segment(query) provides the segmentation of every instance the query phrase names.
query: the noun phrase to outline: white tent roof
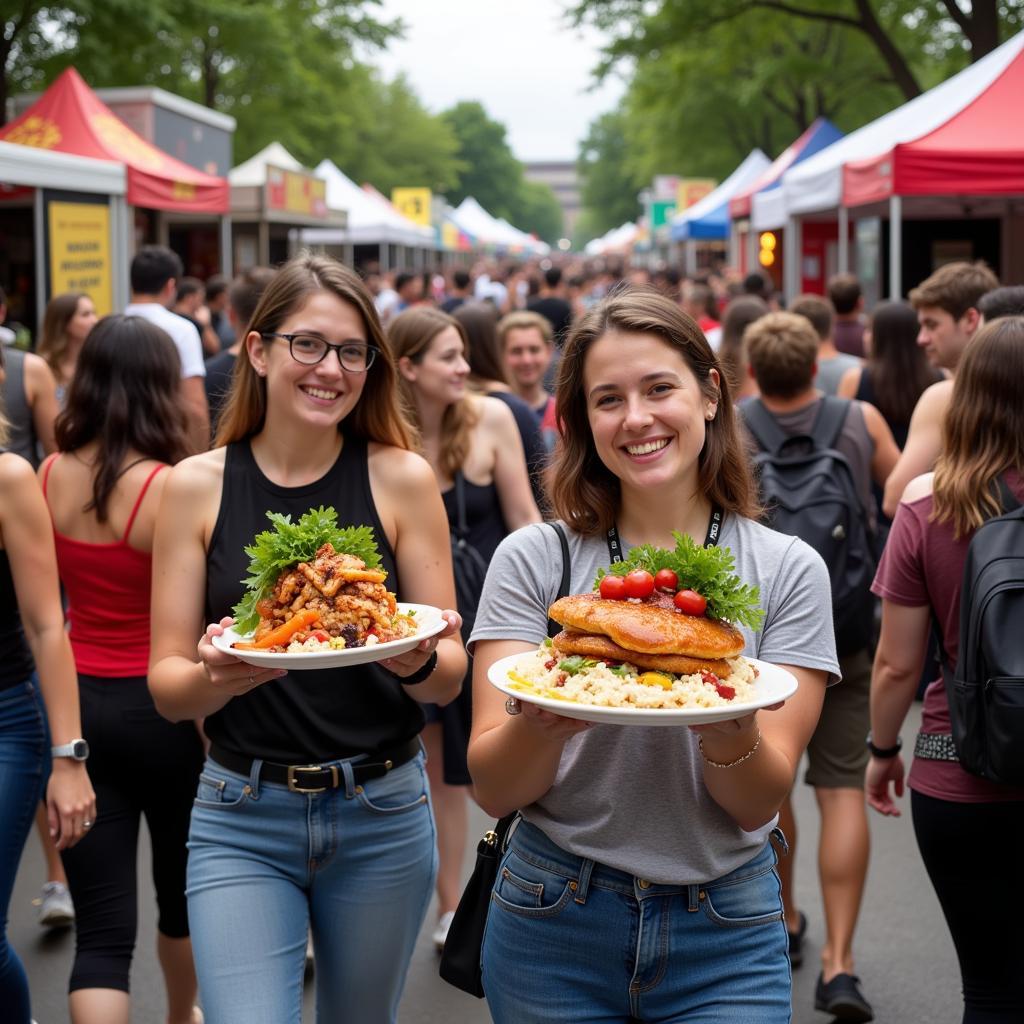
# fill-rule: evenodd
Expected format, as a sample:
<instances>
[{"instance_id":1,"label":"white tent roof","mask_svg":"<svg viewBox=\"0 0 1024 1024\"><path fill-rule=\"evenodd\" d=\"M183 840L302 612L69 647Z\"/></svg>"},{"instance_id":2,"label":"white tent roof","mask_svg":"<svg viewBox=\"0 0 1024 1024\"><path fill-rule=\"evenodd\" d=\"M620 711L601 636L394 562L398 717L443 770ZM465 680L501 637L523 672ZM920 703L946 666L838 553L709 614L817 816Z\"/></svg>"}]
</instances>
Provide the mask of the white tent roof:
<instances>
[{"instance_id":1,"label":"white tent roof","mask_svg":"<svg viewBox=\"0 0 1024 1024\"><path fill-rule=\"evenodd\" d=\"M587 243L584 251L589 255L599 255L622 248L634 241L638 232L638 225L633 222L627 222L617 227L612 229L604 235Z\"/></svg>"},{"instance_id":2,"label":"white tent roof","mask_svg":"<svg viewBox=\"0 0 1024 1024\"><path fill-rule=\"evenodd\" d=\"M0 183L35 188L51 188L123 196L126 192L126 170L124 164L0 141Z\"/></svg>"},{"instance_id":3,"label":"white tent roof","mask_svg":"<svg viewBox=\"0 0 1024 1024\"><path fill-rule=\"evenodd\" d=\"M546 245L511 225L506 221L496 218L483 208L475 198L467 196L451 214L451 219L465 232L485 244L528 248L539 253L548 251Z\"/></svg>"},{"instance_id":4,"label":"white tent roof","mask_svg":"<svg viewBox=\"0 0 1024 1024\"><path fill-rule=\"evenodd\" d=\"M771 162L761 149L755 148L733 172L711 192L686 209L673 216L670 222L671 227L697 220L715 211L740 191L753 183Z\"/></svg>"},{"instance_id":5,"label":"white tent roof","mask_svg":"<svg viewBox=\"0 0 1024 1024\"><path fill-rule=\"evenodd\" d=\"M982 59L935 87L838 141L826 149L794 167L783 176L781 188L773 191L783 193L784 215L778 223L759 224L757 213L759 195L754 200L754 228L778 227L789 216L831 209L839 206L842 195L842 171L845 164L881 156L894 146L920 138L944 124L955 114L969 105L997 79L1024 47L1024 32L1020 32ZM776 210L773 215L777 221L779 214Z\"/></svg>"},{"instance_id":6,"label":"white tent roof","mask_svg":"<svg viewBox=\"0 0 1024 1024\"><path fill-rule=\"evenodd\" d=\"M229 171L228 178L230 186L243 187L260 187L266 184L268 165L291 171L305 172L305 168L301 164L284 146L277 142L273 142L250 158Z\"/></svg>"},{"instance_id":7,"label":"white tent roof","mask_svg":"<svg viewBox=\"0 0 1024 1024\"><path fill-rule=\"evenodd\" d=\"M326 180L328 208L347 211L347 225L346 229L324 228L305 228L300 233L301 241L311 244L367 244L388 243L416 247L433 247L436 240L433 228L418 225L404 217L388 203L374 196L358 186L341 171L332 161L325 159L314 170L315 175Z\"/></svg>"}]
</instances>

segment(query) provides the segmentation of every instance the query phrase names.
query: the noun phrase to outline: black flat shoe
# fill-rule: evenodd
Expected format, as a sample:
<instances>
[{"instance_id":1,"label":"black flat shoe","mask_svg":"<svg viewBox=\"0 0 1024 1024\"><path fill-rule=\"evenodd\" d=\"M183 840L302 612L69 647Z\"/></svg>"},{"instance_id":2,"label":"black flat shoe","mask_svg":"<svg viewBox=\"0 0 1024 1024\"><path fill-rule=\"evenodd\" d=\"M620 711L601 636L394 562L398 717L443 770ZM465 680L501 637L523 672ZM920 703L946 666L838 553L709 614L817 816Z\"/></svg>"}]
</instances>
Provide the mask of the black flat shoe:
<instances>
[{"instance_id":1,"label":"black flat shoe","mask_svg":"<svg viewBox=\"0 0 1024 1024\"><path fill-rule=\"evenodd\" d=\"M850 1024L866 1024L874 1019L873 1009L864 997L860 990L858 977L844 973L836 975L827 985L823 980L823 974L818 977L815 993L815 1008L833 1015L837 1020Z\"/></svg>"},{"instance_id":2,"label":"black flat shoe","mask_svg":"<svg viewBox=\"0 0 1024 1024\"><path fill-rule=\"evenodd\" d=\"M798 912L798 927L796 932L789 931L787 927L788 945L788 950L791 967L794 968L801 966L803 959L802 942L807 929L807 920L803 912Z\"/></svg>"}]
</instances>

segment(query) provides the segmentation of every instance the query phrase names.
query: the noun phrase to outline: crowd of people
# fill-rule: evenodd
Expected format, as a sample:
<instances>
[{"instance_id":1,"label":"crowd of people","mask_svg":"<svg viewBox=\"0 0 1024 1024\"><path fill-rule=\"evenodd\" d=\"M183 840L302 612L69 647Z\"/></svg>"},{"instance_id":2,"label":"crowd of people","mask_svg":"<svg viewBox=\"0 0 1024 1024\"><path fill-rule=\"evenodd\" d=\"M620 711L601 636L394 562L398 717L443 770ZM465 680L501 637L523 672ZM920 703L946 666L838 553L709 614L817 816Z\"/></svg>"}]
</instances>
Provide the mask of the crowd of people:
<instances>
[{"instance_id":1,"label":"crowd of people","mask_svg":"<svg viewBox=\"0 0 1024 1024\"><path fill-rule=\"evenodd\" d=\"M52 298L34 352L3 346L0 465L0 1008L12 1024L31 1022L27 977L4 933L18 862L35 820L48 867L38 902L41 925L76 928L68 1007L73 1024L128 1024L138 889L136 856L142 818L150 836L168 1024L298 1024L306 959L312 956L321 1017L393 1023L414 944L432 904L431 939L442 950L461 892L470 800L497 817L520 811L494 890L481 962L489 1009L497 1024L589 1020L790 1020L792 971L802 966L807 925L792 878L798 826L790 797L802 762L820 812L819 881L825 926L814 1006L844 1021L871 1021L870 980L858 977L853 943L870 860L868 808L896 815L906 778L899 732L915 695L923 697L922 725L908 778L915 835L959 957L966 1024L1024 1020L1017 970L1024 948L1014 928L1024 897L1012 854L1024 848L1024 789L974 776L959 764L938 656L951 668L958 656L961 575L971 538L983 522L1024 498L1024 287L1003 287L983 263L947 263L900 300L865 309L858 279L846 273L784 305L765 274L651 272L606 262L481 263L444 272L352 270L327 256L301 254L279 268L251 267L232 280L188 278L172 250L147 245L131 261L131 304L99 320L88 294ZM759 587L765 625L741 628L746 654L789 670L800 684L785 705L690 729L595 726L501 696L487 681L490 665L542 642L564 577L573 593L590 592L596 572L639 545L673 548L677 532L730 549L740 579ZM273 511L296 519L319 506L335 508L341 526L370 526L398 598L443 609L443 630L402 655L349 668L293 672L251 666L216 646L244 592L248 546ZM796 450L829 462L812 496L843 506L843 527L819 539L808 503L777 500Z\"/></svg>"}]
</instances>

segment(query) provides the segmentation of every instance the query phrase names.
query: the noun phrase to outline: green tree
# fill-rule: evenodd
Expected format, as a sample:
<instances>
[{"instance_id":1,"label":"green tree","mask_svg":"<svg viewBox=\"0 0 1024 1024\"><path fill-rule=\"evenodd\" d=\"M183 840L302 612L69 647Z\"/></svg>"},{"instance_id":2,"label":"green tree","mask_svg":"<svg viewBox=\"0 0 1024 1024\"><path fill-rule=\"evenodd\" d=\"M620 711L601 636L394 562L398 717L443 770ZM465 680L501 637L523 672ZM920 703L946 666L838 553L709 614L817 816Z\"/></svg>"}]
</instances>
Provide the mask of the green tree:
<instances>
[{"instance_id":1,"label":"green tree","mask_svg":"<svg viewBox=\"0 0 1024 1024\"><path fill-rule=\"evenodd\" d=\"M574 242L578 247L590 239L602 235L612 228L637 218L641 211L637 196L645 180L631 168L626 132L629 115L623 108L602 115L591 124L587 135L581 144L577 165L581 186L582 213L576 227Z\"/></svg>"},{"instance_id":2,"label":"green tree","mask_svg":"<svg viewBox=\"0 0 1024 1024\"><path fill-rule=\"evenodd\" d=\"M517 227L553 245L562 237L564 229L564 213L553 190L546 184L534 181L523 180L516 217L512 222Z\"/></svg>"},{"instance_id":3,"label":"green tree","mask_svg":"<svg viewBox=\"0 0 1024 1024\"><path fill-rule=\"evenodd\" d=\"M476 101L462 101L441 114L441 119L453 132L458 144L458 156L463 166L455 187L448 192L448 199L455 206L468 196L473 196L490 214L512 221L517 212L516 203L524 179L522 164L517 160L508 144L504 125L490 118L482 104Z\"/></svg>"}]
</instances>

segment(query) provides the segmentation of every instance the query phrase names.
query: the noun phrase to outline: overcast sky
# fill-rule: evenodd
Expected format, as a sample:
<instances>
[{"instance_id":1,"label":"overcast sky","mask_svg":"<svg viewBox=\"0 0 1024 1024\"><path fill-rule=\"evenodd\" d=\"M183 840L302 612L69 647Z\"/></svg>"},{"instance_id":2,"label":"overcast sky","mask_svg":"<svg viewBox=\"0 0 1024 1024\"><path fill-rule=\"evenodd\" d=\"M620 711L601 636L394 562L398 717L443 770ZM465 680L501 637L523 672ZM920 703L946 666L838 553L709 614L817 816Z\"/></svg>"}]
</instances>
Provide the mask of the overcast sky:
<instances>
[{"instance_id":1,"label":"overcast sky","mask_svg":"<svg viewBox=\"0 0 1024 1024\"><path fill-rule=\"evenodd\" d=\"M381 13L388 18L400 16L408 27L404 38L373 59L389 78L402 70L428 108L436 113L461 100L479 100L492 118L506 125L510 146L520 160L573 159L592 119L615 106L624 88L616 77L591 92L592 70L598 59L600 36L590 29L582 33L565 25L562 0L383 0Z\"/></svg>"}]
</instances>

